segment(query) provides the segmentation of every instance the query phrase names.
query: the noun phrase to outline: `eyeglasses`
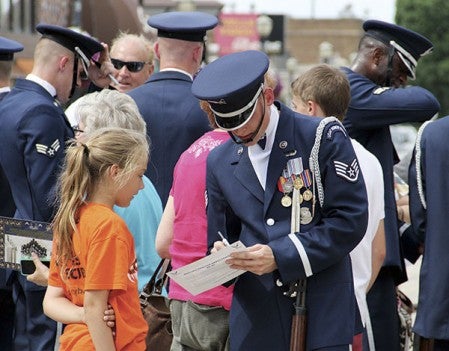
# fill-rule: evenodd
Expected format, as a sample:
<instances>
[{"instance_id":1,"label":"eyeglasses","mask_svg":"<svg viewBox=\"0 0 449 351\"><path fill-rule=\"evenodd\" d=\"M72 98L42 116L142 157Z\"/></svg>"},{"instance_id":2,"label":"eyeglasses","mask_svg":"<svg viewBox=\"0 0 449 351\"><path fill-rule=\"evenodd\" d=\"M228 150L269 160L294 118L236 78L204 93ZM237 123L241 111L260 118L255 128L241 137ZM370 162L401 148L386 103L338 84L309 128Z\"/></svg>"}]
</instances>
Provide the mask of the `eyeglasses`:
<instances>
[{"instance_id":1,"label":"eyeglasses","mask_svg":"<svg viewBox=\"0 0 449 351\"><path fill-rule=\"evenodd\" d=\"M77 136L78 136L82 134L83 132L84 134L84 130L80 129L79 126L80 125L74 125L76 126L72 126L72 129L76 137Z\"/></svg>"},{"instance_id":2,"label":"eyeglasses","mask_svg":"<svg viewBox=\"0 0 449 351\"><path fill-rule=\"evenodd\" d=\"M149 62L132 61L127 62L116 59L111 58L111 61L115 69L119 70L123 68L123 66L126 66L127 70L131 72L138 72L142 70L145 64Z\"/></svg>"}]
</instances>

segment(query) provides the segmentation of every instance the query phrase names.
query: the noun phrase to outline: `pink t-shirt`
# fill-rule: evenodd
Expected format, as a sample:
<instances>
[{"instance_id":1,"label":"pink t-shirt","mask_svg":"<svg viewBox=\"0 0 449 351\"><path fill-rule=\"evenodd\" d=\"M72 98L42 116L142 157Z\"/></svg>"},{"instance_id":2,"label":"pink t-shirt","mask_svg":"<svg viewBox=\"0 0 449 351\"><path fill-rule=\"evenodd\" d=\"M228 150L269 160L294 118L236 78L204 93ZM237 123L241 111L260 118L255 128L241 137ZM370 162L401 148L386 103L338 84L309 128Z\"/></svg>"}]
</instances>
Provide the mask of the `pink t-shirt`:
<instances>
[{"instance_id":1,"label":"pink t-shirt","mask_svg":"<svg viewBox=\"0 0 449 351\"><path fill-rule=\"evenodd\" d=\"M170 247L171 261L174 270L204 257L207 251L207 220L205 204L206 170L206 160L210 151L230 138L227 132L212 131L206 133L192 144L180 157L175 167L172 188L170 194L174 199L175 216L172 243ZM189 300L197 303L212 306L221 306L228 310L230 309L233 287L228 288L220 286L195 296L193 296L171 279L169 293L169 298L185 301Z\"/></svg>"}]
</instances>

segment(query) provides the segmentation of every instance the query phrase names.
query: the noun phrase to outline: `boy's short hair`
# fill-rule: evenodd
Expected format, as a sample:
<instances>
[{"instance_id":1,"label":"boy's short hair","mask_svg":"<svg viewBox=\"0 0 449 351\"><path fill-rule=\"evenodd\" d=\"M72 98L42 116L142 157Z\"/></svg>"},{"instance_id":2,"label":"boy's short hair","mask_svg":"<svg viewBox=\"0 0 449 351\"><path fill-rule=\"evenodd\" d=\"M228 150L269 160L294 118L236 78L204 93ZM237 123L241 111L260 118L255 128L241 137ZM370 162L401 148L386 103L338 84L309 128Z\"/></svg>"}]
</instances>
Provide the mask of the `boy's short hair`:
<instances>
[{"instance_id":1,"label":"boy's short hair","mask_svg":"<svg viewBox=\"0 0 449 351\"><path fill-rule=\"evenodd\" d=\"M349 104L351 98L349 81L343 71L326 64L321 64L311 68L294 80L291 85L292 95L304 102L313 101L318 104L326 116L335 116L341 121L346 114Z\"/></svg>"}]
</instances>

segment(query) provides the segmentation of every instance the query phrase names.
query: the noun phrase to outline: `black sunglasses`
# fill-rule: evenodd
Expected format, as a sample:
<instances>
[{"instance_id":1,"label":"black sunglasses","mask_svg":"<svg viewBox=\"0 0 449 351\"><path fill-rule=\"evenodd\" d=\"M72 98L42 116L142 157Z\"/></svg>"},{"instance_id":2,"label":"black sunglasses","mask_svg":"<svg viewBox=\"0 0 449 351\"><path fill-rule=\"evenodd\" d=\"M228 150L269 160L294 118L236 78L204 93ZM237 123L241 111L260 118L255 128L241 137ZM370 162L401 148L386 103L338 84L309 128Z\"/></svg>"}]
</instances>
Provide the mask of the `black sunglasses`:
<instances>
[{"instance_id":1,"label":"black sunglasses","mask_svg":"<svg viewBox=\"0 0 449 351\"><path fill-rule=\"evenodd\" d=\"M147 62L133 61L127 62L116 59L111 58L111 61L115 69L119 70L123 68L125 65L129 72L138 72L142 70L144 66Z\"/></svg>"}]
</instances>

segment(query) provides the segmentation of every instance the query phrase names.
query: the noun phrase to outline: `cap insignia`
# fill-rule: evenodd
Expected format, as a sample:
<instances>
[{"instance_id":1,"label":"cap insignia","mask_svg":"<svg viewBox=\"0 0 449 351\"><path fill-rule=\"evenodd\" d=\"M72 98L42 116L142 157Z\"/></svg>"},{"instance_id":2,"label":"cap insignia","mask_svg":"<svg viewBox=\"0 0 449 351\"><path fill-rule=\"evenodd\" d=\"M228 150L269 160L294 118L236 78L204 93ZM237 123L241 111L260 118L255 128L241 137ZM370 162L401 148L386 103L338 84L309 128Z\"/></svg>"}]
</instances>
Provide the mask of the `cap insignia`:
<instances>
[{"instance_id":1,"label":"cap insignia","mask_svg":"<svg viewBox=\"0 0 449 351\"><path fill-rule=\"evenodd\" d=\"M223 99L218 100L220 101L206 100L210 103L221 105L227 104L225 100Z\"/></svg>"}]
</instances>

